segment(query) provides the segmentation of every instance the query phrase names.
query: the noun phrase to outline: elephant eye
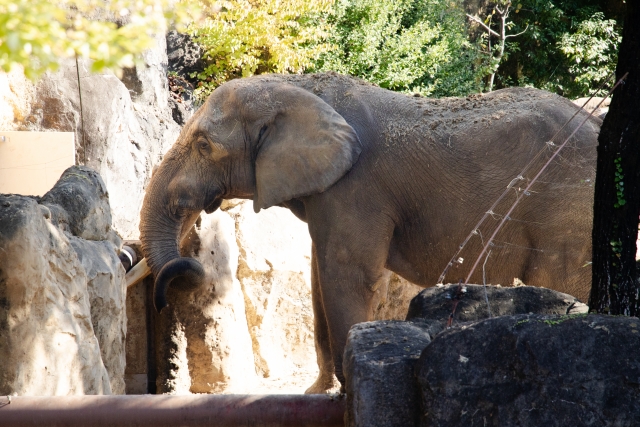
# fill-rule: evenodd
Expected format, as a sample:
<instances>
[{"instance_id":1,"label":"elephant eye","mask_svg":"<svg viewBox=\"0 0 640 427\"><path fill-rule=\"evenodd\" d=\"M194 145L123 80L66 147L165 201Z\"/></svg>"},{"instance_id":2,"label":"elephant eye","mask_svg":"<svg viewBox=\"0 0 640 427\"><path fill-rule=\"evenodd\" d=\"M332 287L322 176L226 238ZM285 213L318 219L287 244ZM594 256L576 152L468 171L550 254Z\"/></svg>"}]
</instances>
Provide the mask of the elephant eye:
<instances>
[{"instance_id":1,"label":"elephant eye","mask_svg":"<svg viewBox=\"0 0 640 427\"><path fill-rule=\"evenodd\" d=\"M209 141L203 140L205 139L201 139L197 142L198 148L202 151L208 151L210 150L210 146L208 142Z\"/></svg>"}]
</instances>

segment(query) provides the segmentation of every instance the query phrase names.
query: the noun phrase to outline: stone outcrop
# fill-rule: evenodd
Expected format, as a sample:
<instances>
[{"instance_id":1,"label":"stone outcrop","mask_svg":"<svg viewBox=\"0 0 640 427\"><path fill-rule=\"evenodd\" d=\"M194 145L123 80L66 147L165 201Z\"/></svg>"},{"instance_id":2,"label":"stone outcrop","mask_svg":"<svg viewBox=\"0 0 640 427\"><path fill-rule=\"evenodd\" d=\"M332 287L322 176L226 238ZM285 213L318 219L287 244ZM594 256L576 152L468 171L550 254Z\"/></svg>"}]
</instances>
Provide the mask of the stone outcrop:
<instances>
[{"instance_id":1,"label":"stone outcrop","mask_svg":"<svg viewBox=\"0 0 640 427\"><path fill-rule=\"evenodd\" d=\"M457 300L453 321L458 322L469 322L498 316L533 313L540 314L572 314L588 312L588 307L573 296L548 289L528 286L508 287L469 285L460 288L456 283L422 290L416 297L411 300L407 314L406 320L420 319L429 319L447 322Z\"/></svg>"},{"instance_id":2,"label":"stone outcrop","mask_svg":"<svg viewBox=\"0 0 640 427\"><path fill-rule=\"evenodd\" d=\"M159 391L176 393L193 392L255 392L260 383L283 383L291 377L316 369L313 344L309 273L310 242L305 225L286 210L278 208L255 215L250 202L237 201L223 205L223 209L202 217L196 228L198 244L183 249L183 255L192 255L204 265L207 276L207 286L190 294L170 289L168 295L169 307L158 316L156 335L158 339Z\"/></svg>"},{"instance_id":3,"label":"stone outcrop","mask_svg":"<svg viewBox=\"0 0 640 427\"><path fill-rule=\"evenodd\" d=\"M189 35L172 30L168 32L166 38L166 44L168 63L168 70L183 78L195 86L198 82L197 78L191 77L193 73L198 73L204 71L204 63L202 59L203 52L199 45L195 43Z\"/></svg>"},{"instance_id":4,"label":"stone outcrop","mask_svg":"<svg viewBox=\"0 0 640 427\"><path fill-rule=\"evenodd\" d=\"M127 330L125 273L117 254L117 248L111 241L90 241L71 236L69 240L86 274L92 324L94 333L99 343L101 356L110 379L112 394L125 394L124 374L126 365L125 350L125 341Z\"/></svg>"},{"instance_id":5,"label":"stone outcrop","mask_svg":"<svg viewBox=\"0 0 640 427\"><path fill-rule=\"evenodd\" d=\"M111 216L102 181L94 171L84 167L72 167L66 171L56 186L41 199L15 195L0 195L0 394L47 395L124 393L124 342L126 327L124 270L117 256L119 240L106 221Z\"/></svg>"},{"instance_id":6,"label":"stone outcrop","mask_svg":"<svg viewBox=\"0 0 640 427\"><path fill-rule=\"evenodd\" d=\"M86 240L104 240L117 238L111 228L112 220L108 194L106 187L100 176L94 170L81 166L68 168L60 178L56 185L41 198L40 204L47 206L52 214L52 222L63 231Z\"/></svg>"},{"instance_id":7,"label":"stone outcrop","mask_svg":"<svg viewBox=\"0 0 640 427\"><path fill-rule=\"evenodd\" d=\"M636 318L579 314L567 316L550 316L532 315L506 316L455 327L442 333L427 346L420 358L416 370L421 390L424 415L420 425L434 427L460 425L473 427L489 425L530 427L579 425L584 426L634 426L640 424L640 411L637 403L640 398L640 358L637 353L640 346L640 320Z\"/></svg>"},{"instance_id":8,"label":"stone outcrop","mask_svg":"<svg viewBox=\"0 0 640 427\"><path fill-rule=\"evenodd\" d=\"M355 325L349 333L344 362L346 381L348 426L411 426L426 425L422 413L429 413L429 407L422 405L425 401L414 373L419 361L425 368L429 363L423 355L435 343L440 341L454 306L456 306L453 324L464 327L472 322L496 316L524 314L579 316L585 315L588 307L569 295L546 289L525 286L510 288L487 286L475 285L460 286L453 284L423 290L412 299L405 321L377 321ZM471 348L460 359L462 364L476 350ZM459 363L458 356L438 363ZM449 425L473 425L453 421ZM446 399L437 402L446 408ZM487 308L487 298L490 304L491 312ZM482 388L478 388L478 394L482 395ZM514 424L491 424L496 425L518 425Z\"/></svg>"},{"instance_id":9,"label":"stone outcrop","mask_svg":"<svg viewBox=\"0 0 640 427\"><path fill-rule=\"evenodd\" d=\"M393 321L363 322L353 326L349 333L344 355L344 370L346 378L347 410L347 426L374 426L378 427L397 426L416 426L420 419L420 411L416 410L420 405L420 392L417 382L412 379L415 365L423 350L431 341L434 336L443 329L443 325L436 321L415 322Z\"/></svg>"},{"instance_id":10,"label":"stone outcrop","mask_svg":"<svg viewBox=\"0 0 640 427\"><path fill-rule=\"evenodd\" d=\"M189 35L180 33L176 31L171 31L167 33L166 39L169 75L168 76L170 93L169 104L172 111L172 117L179 125L184 125L188 119L193 114L195 101L193 95L194 88L197 87L198 79L191 76L197 73L202 72L204 68L204 63L202 60L202 49L195 43L194 43Z\"/></svg>"},{"instance_id":11,"label":"stone outcrop","mask_svg":"<svg viewBox=\"0 0 640 427\"><path fill-rule=\"evenodd\" d=\"M314 382L318 371L314 347L310 273L311 242L306 225L285 208L274 207L255 215L250 201L232 200L224 202L221 209L210 215L202 215L188 244L182 247L182 256L194 256L204 266L207 276L207 285L191 294L171 289L168 294L169 305L156 319L155 329L158 367L157 390L166 393L235 393L280 392L301 393ZM387 282L382 285L383 294L375 314L380 318L404 319L410 299L421 289L390 274Z\"/></svg>"}]
</instances>

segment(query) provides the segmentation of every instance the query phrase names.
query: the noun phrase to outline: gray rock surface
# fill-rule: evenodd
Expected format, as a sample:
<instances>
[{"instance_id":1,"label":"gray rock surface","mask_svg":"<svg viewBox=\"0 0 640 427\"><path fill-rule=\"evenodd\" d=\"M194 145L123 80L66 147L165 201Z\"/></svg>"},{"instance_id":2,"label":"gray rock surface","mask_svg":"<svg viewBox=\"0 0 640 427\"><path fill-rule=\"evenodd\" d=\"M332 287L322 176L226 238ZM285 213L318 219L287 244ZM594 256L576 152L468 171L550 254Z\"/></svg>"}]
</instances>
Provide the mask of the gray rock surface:
<instances>
[{"instance_id":1,"label":"gray rock surface","mask_svg":"<svg viewBox=\"0 0 640 427\"><path fill-rule=\"evenodd\" d=\"M528 286L508 287L486 286L486 297L483 285L466 285L466 290L462 292L455 311L454 322L468 322L497 316L534 313L539 314L565 314L584 313L588 312L588 307L573 296L548 289ZM452 311L458 288L457 283L425 289L412 299L409 308L406 319L410 320L420 318L447 321Z\"/></svg>"},{"instance_id":2,"label":"gray rock surface","mask_svg":"<svg viewBox=\"0 0 640 427\"><path fill-rule=\"evenodd\" d=\"M190 75L193 73L201 72L204 68L204 64L202 58L202 50L192 39L189 35L173 31L167 32L166 40L168 63L168 70L175 73L179 76L185 79L193 85L197 84L198 80Z\"/></svg>"},{"instance_id":3,"label":"gray rock surface","mask_svg":"<svg viewBox=\"0 0 640 427\"><path fill-rule=\"evenodd\" d=\"M117 255L119 239L111 229L109 200L101 177L90 168L74 166L66 170L53 189L40 198L0 194L0 392L34 395L95 394L124 394L126 315L125 303L126 295L125 271Z\"/></svg>"},{"instance_id":4,"label":"gray rock surface","mask_svg":"<svg viewBox=\"0 0 640 427\"><path fill-rule=\"evenodd\" d=\"M347 408L346 425L351 427L362 426L390 427L395 426L401 427L418 426L420 418L420 390L414 376L415 365L423 350L435 335L444 328L438 321L420 321L416 323L392 320L361 323L353 326L349 333L344 355L344 369L346 380Z\"/></svg>"},{"instance_id":5,"label":"gray rock surface","mask_svg":"<svg viewBox=\"0 0 640 427\"><path fill-rule=\"evenodd\" d=\"M40 203L48 207L52 213L52 221L63 230L83 239L92 240L105 240L109 238L112 220L107 189L102 179L96 171L90 168L82 166L72 166L65 171L55 186L42 197Z\"/></svg>"},{"instance_id":6,"label":"gray rock surface","mask_svg":"<svg viewBox=\"0 0 640 427\"><path fill-rule=\"evenodd\" d=\"M100 353L100 346L92 325L89 294L87 290L87 275L68 237L52 223L50 210L31 198L14 195L0 195L0 394L39 395L96 394L112 394L109 377Z\"/></svg>"},{"instance_id":7,"label":"gray rock surface","mask_svg":"<svg viewBox=\"0 0 640 427\"><path fill-rule=\"evenodd\" d=\"M490 317L486 300L488 299L493 317L509 314L561 314L586 312L587 307L571 296L546 289L529 287L504 288L488 286L486 296L484 286L470 285L463 287L448 285L423 290L411 300L406 322L394 321L369 322L355 325L350 331L344 357L347 399L347 421L349 426L367 427L372 426L418 426L421 421L421 404L420 389L414 374L414 368L420 355L433 339L438 340L437 334L444 330L456 300L455 324L466 323ZM392 277L389 286L395 282Z\"/></svg>"},{"instance_id":8,"label":"gray rock surface","mask_svg":"<svg viewBox=\"0 0 640 427\"><path fill-rule=\"evenodd\" d=\"M506 316L454 327L438 335L424 350L417 365L416 370L422 393L424 416L420 425L432 427L467 426L517 426L521 427L588 426L640 426L640 349L640 320L636 318L578 314L566 316L552 316L530 315Z\"/></svg>"},{"instance_id":9,"label":"gray rock surface","mask_svg":"<svg viewBox=\"0 0 640 427\"><path fill-rule=\"evenodd\" d=\"M110 379L112 394L125 394L125 385L124 378L126 362L125 355L125 340L127 331L126 292L125 272L117 255L118 248L111 241L90 241L71 236L69 239L87 276L87 289L89 297L90 311L93 329L99 344L102 359Z\"/></svg>"}]
</instances>

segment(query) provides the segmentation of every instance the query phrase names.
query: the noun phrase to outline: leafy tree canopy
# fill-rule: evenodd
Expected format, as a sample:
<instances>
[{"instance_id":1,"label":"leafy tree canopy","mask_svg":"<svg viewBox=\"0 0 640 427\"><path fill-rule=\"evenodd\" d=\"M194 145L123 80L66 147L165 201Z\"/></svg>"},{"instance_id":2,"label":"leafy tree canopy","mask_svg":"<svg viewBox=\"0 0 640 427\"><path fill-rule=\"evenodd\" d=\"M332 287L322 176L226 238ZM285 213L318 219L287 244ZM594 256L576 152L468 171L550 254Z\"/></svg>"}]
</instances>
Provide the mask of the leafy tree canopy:
<instances>
[{"instance_id":1,"label":"leafy tree canopy","mask_svg":"<svg viewBox=\"0 0 640 427\"><path fill-rule=\"evenodd\" d=\"M335 47L322 55L315 65L317 70L332 70L357 76L392 90L418 92L424 95L462 95L479 90L479 76L477 66L477 51L468 40L464 13L458 3L446 0L423 1L419 0L338 0L328 20L332 28L330 41Z\"/></svg>"},{"instance_id":2,"label":"leafy tree canopy","mask_svg":"<svg viewBox=\"0 0 640 427\"><path fill-rule=\"evenodd\" d=\"M313 64L312 60L328 49L328 45L324 41L327 36L328 27L324 18L332 6L332 0L231 0L215 3L207 10L208 16L205 20L190 26L188 31L203 49L206 66L197 76L202 83L198 89L201 97L207 95L216 87L229 79L267 72L286 73L300 73Z\"/></svg>"},{"instance_id":3,"label":"leafy tree canopy","mask_svg":"<svg viewBox=\"0 0 640 427\"><path fill-rule=\"evenodd\" d=\"M507 44L507 51L505 59L498 72L498 87L517 86L531 86L551 91L570 98L585 96L598 86L601 80L614 72L617 59L617 49L621 39L620 32L622 27L613 19L607 19L603 13L602 2L597 0L518 0L518 13L512 15L514 32L528 30Z\"/></svg>"},{"instance_id":4,"label":"leafy tree canopy","mask_svg":"<svg viewBox=\"0 0 640 427\"><path fill-rule=\"evenodd\" d=\"M26 75L31 78L35 78L48 70L57 70L60 58L79 56L92 59L92 71L98 71L106 68L119 69L134 65L136 55L153 45L155 36L166 32L167 20L178 23L186 21L190 16L185 5L176 0L114 0L110 1L96 0L0 0L0 70L7 72L16 65L22 66ZM197 9L191 5L191 10Z\"/></svg>"}]
</instances>

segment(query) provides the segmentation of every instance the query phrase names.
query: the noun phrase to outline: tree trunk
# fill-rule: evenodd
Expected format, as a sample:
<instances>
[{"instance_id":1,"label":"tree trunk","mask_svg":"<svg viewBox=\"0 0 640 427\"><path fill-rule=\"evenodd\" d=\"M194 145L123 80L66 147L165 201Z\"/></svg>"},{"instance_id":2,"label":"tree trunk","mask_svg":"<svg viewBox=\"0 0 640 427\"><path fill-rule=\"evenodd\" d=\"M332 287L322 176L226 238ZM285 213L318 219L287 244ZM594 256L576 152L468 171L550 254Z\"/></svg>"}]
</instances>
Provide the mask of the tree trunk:
<instances>
[{"instance_id":1,"label":"tree trunk","mask_svg":"<svg viewBox=\"0 0 640 427\"><path fill-rule=\"evenodd\" d=\"M609 112L604 121L599 138L594 204L592 286L589 303L592 312L620 315L636 316L640 315L640 301L635 258L640 210L640 24L640 1L627 2L627 12L625 20L616 73L618 79L628 72L625 84L618 87L614 92Z\"/></svg>"}]
</instances>

